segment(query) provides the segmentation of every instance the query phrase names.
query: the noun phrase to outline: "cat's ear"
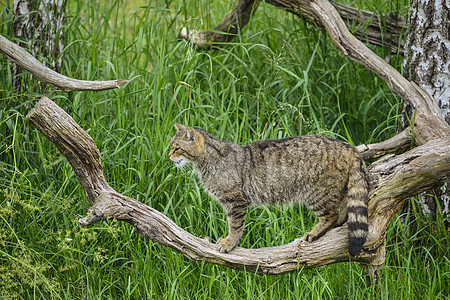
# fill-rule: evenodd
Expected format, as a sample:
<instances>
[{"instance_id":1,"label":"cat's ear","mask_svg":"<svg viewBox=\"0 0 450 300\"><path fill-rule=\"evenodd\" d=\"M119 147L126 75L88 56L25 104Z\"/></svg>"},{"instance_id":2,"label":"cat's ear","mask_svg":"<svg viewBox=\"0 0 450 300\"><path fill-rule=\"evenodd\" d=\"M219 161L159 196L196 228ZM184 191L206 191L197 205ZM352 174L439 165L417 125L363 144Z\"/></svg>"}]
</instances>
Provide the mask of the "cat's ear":
<instances>
[{"instance_id":1,"label":"cat's ear","mask_svg":"<svg viewBox=\"0 0 450 300\"><path fill-rule=\"evenodd\" d=\"M195 141L195 139L198 133L197 132L194 128L188 127L186 127L186 136L189 141Z\"/></svg>"},{"instance_id":2,"label":"cat's ear","mask_svg":"<svg viewBox=\"0 0 450 300\"><path fill-rule=\"evenodd\" d=\"M182 125L178 123L175 123L174 125L177 131L184 131L186 130L186 126Z\"/></svg>"}]
</instances>

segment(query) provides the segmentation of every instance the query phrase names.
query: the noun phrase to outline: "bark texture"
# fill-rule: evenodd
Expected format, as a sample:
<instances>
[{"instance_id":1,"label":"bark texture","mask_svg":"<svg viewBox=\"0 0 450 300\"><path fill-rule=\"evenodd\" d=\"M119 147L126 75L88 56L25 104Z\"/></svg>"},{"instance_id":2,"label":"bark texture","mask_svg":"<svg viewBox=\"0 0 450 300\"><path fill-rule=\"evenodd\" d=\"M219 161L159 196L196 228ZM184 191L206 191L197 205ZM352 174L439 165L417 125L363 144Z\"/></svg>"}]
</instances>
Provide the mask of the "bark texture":
<instances>
[{"instance_id":1,"label":"bark texture","mask_svg":"<svg viewBox=\"0 0 450 300\"><path fill-rule=\"evenodd\" d=\"M20 41L19 45L29 50L35 58L42 62L44 65L57 72L61 72L62 61L61 54L63 53L64 45L65 9L65 0L14 0L13 5L14 20L13 23L13 35ZM24 89L29 84L23 81L21 75L23 71L22 67L16 66L14 72L14 86L18 89Z\"/></svg>"},{"instance_id":2,"label":"bark texture","mask_svg":"<svg viewBox=\"0 0 450 300\"><path fill-rule=\"evenodd\" d=\"M366 145L360 145L356 147L360 153L365 161L372 160L376 159L389 154L397 154L405 152L409 148L411 147L412 138L412 131L410 127L401 132L397 135L385 141L379 143Z\"/></svg>"},{"instance_id":3,"label":"bark texture","mask_svg":"<svg viewBox=\"0 0 450 300\"><path fill-rule=\"evenodd\" d=\"M440 109L442 116L447 123L450 124L450 2L438 0L426 1L410 0L410 15L404 63L404 73L406 78L414 82L429 93L437 103ZM450 184L444 184L441 188L437 188L426 192L420 196L424 211L435 218L440 206L445 214L449 214L450 199L449 195L450 189ZM407 102L403 101L404 113L410 116L413 114L411 105ZM408 121L403 121L404 127Z\"/></svg>"},{"instance_id":4,"label":"bark texture","mask_svg":"<svg viewBox=\"0 0 450 300\"><path fill-rule=\"evenodd\" d=\"M433 97L440 107L442 115L446 122L450 125L450 3L447 1L436 0L430 1L425 1L411 0L409 28L407 40L407 51L405 51L404 70L405 77L422 87Z\"/></svg>"},{"instance_id":5,"label":"bark texture","mask_svg":"<svg viewBox=\"0 0 450 300\"><path fill-rule=\"evenodd\" d=\"M409 102L412 106L416 108L416 114L414 126L414 141L416 145L422 145L429 141L442 137L450 136L450 128L446 122L442 119L439 108L433 98L422 88L402 76L398 71L369 49L361 42L352 35L334 7L326 0L313 0L310 4L314 12L328 33L333 43L344 55L366 67L377 75L386 82L393 92L397 93L403 100Z\"/></svg>"}]
</instances>

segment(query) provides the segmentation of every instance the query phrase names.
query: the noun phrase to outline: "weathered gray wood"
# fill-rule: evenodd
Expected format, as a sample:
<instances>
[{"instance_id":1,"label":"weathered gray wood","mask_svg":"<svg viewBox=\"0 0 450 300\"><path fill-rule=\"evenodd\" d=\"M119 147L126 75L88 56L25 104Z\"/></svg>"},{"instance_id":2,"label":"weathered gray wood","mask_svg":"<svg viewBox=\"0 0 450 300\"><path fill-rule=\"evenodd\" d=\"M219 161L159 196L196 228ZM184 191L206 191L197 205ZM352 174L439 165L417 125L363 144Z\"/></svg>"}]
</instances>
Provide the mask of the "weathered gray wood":
<instances>
[{"instance_id":1,"label":"weathered gray wood","mask_svg":"<svg viewBox=\"0 0 450 300\"><path fill-rule=\"evenodd\" d=\"M407 149L411 147L413 140L412 131L410 127L409 127L395 136L385 141L379 143L366 145L364 144L356 147L361 154L364 160L371 160L376 159L389 154L395 153L397 154L405 152Z\"/></svg>"},{"instance_id":2,"label":"weathered gray wood","mask_svg":"<svg viewBox=\"0 0 450 300\"><path fill-rule=\"evenodd\" d=\"M130 82L126 80L96 81L86 81L73 79L60 74L46 67L24 49L0 35L0 53L4 54L9 59L34 75L43 81L54 85L66 92L75 91L84 91L88 90L93 91L97 91L118 88L122 85Z\"/></svg>"},{"instance_id":3,"label":"weathered gray wood","mask_svg":"<svg viewBox=\"0 0 450 300\"><path fill-rule=\"evenodd\" d=\"M336 8L327 0L273 0L271 3L278 6L295 6L295 11L300 11L307 17L316 20L320 26L323 26L328 33L333 43L344 55L368 68L386 82L391 89L401 97L404 101L408 101L416 110L416 119L414 125L414 141L418 146L434 139L450 135L450 128L440 116L441 114L439 108L433 98L423 89L403 77L399 72L380 57L374 53L353 35L351 34ZM246 7L252 3L257 3L257 1L252 0L238 0L235 7ZM201 41L203 36L200 31L191 36L189 35L182 37L188 39L195 38L197 42ZM221 23L221 27L226 28L225 24L229 24L230 16L234 10L233 9Z\"/></svg>"},{"instance_id":4,"label":"weathered gray wood","mask_svg":"<svg viewBox=\"0 0 450 300\"><path fill-rule=\"evenodd\" d=\"M101 220L115 218L132 224L142 236L178 251L190 259L203 261L233 268L268 274L277 274L294 271L304 268L311 268L333 263L351 260L347 250L347 225L332 229L319 239L309 244L298 239L288 244L275 247L256 249L237 248L230 253L220 253L215 246L207 240L196 237L182 229L166 216L154 209L115 191L109 186L103 175L99 152L92 138L75 123L73 119L51 100L43 97L25 118L55 145L68 159L92 206L89 210L87 216L79 221L82 226L92 225ZM382 264L384 260L384 246L386 230L392 217L409 197L450 178L450 136L433 141L397 156L374 163L369 168L371 189L369 207L369 234L363 253L352 260L373 265L373 263Z\"/></svg>"},{"instance_id":5,"label":"weathered gray wood","mask_svg":"<svg viewBox=\"0 0 450 300\"><path fill-rule=\"evenodd\" d=\"M64 155L71 165L91 205L94 204L94 200L105 190L112 190L107 183L103 175L103 169L101 162L100 153L93 140L70 116L57 105L48 98L43 97L28 114L26 118L29 122L46 136L59 150Z\"/></svg>"}]
</instances>

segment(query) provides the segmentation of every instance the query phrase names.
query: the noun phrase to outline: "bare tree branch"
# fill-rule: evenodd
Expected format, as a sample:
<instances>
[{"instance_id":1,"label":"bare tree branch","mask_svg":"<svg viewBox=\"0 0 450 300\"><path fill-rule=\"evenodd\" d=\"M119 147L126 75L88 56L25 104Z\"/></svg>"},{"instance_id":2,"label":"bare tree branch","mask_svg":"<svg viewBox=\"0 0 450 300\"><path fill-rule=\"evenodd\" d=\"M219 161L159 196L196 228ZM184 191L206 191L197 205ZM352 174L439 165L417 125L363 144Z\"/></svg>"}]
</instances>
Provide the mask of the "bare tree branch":
<instances>
[{"instance_id":1,"label":"bare tree branch","mask_svg":"<svg viewBox=\"0 0 450 300\"><path fill-rule=\"evenodd\" d=\"M375 159L390 154L395 153L397 154L405 152L411 144L413 138L411 128L409 127L395 136L385 141L379 143L366 145L360 145L356 147L361 154L364 160Z\"/></svg>"},{"instance_id":2,"label":"bare tree branch","mask_svg":"<svg viewBox=\"0 0 450 300\"><path fill-rule=\"evenodd\" d=\"M414 141L418 146L432 140L442 137L450 136L450 127L442 118L440 114L439 108L436 103L427 92L405 78L394 68L370 50L361 42L352 35L334 7L326 0L315 0L311 2L311 7L320 20L329 34L334 45L346 56L371 70L387 83L389 87L403 99L411 103L416 108L415 117L412 121L414 128Z\"/></svg>"},{"instance_id":3,"label":"bare tree branch","mask_svg":"<svg viewBox=\"0 0 450 300\"><path fill-rule=\"evenodd\" d=\"M203 48L208 49L214 45L216 48L221 43L225 43L231 41L234 37L250 20L253 15L256 11L261 0L246 0L244 1L238 0L233 8L214 29L213 31L191 31L184 27L180 33L180 38L188 40L199 49Z\"/></svg>"},{"instance_id":4,"label":"bare tree branch","mask_svg":"<svg viewBox=\"0 0 450 300\"><path fill-rule=\"evenodd\" d=\"M347 225L332 229L319 239L311 243L306 243L299 238L288 244L271 248L251 249L237 248L230 253L222 253L217 250L216 245L192 235L178 226L170 219L156 210L117 192L109 186L103 175L99 151L91 137L75 123L73 119L50 99L43 97L27 116L27 120L54 144L69 161L92 206L89 210L87 216L79 221L82 226L94 224L99 221L114 218L131 223L142 236L177 250L191 260L198 260L238 269L267 274L277 274L351 260L347 250ZM369 169L371 189L369 207L369 235L362 254L352 260L370 264L376 261L383 264L384 255L383 248L386 230L393 216L407 199L421 191L450 178L450 136L430 142L398 156L372 164Z\"/></svg>"},{"instance_id":5,"label":"bare tree branch","mask_svg":"<svg viewBox=\"0 0 450 300\"><path fill-rule=\"evenodd\" d=\"M406 27L406 20L391 13L380 16L372 12L355 8L333 1L332 3L339 12L340 15L352 29L353 34L362 41L370 43L374 45L384 47L393 53L403 53L404 43L402 35ZM240 29L244 27L248 22L257 9L260 0L237 0L233 8L215 28L213 31L203 31L189 30L186 28L181 29L180 38L181 38L189 41L199 49L204 48L216 47L223 43L230 41ZM325 29L309 5L310 1L306 0L266 0L267 3L286 10L300 17L305 17L309 20L315 22L320 29Z\"/></svg>"},{"instance_id":6,"label":"bare tree branch","mask_svg":"<svg viewBox=\"0 0 450 300\"><path fill-rule=\"evenodd\" d=\"M122 85L130 82L127 80L95 81L86 81L73 79L60 74L46 67L24 49L0 35L0 53L4 54L9 59L23 68L27 70L41 80L56 86L65 92L76 91L84 91L88 90L93 91L97 91L118 88Z\"/></svg>"},{"instance_id":7,"label":"bare tree branch","mask_svg":"<svg viewBox=\"0 0 450 300\"><path fill-rule=\"evenodd\" d=\"M402 35L406 27L406 20L392 13L381 15L365 10L363 10L342 4L336 1L330 2L336 9L343 20L345 20L349 28L353 28L352 32L359 40L370 43L374 45L384 47L393 53L403 53L404 42ZM301 17L304 16L313 21L323 30L324 26L310 7L310 0L267 0L266 2L275 6L286 10Z\"/></svg>"}]
</instances>

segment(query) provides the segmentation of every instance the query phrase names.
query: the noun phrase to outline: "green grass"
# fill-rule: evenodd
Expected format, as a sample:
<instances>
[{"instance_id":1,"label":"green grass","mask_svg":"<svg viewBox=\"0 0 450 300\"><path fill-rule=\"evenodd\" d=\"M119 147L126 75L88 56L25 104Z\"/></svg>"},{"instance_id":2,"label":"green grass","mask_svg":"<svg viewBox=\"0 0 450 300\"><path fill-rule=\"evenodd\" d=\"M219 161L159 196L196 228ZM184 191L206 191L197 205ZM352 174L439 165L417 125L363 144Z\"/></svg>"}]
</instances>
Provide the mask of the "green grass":
<instances>
[{"instance_id":1,"label":"green grass","mask_svg":"<svg viewBox=\"0 0 450 300\"><path fill-rule=\"evenodd\" d=\"M143 239L127 224L112 221L100 223L91 228L79 229L75 220L86 213L89 204L69 164L56 148L26 122L24 117L43 94L53 99L91 135L100 150L106 178L113 188L161 211L186 230L198 236L209 236L214 242L225 233L226 219L219 206L208 198L192 172L177 170L167 159L169 139L174 132L173 123L177 122L201 127L223 139L244 144L255 140L313 133L327 134L357 144L381 141L395 134L400 101L377 76L342 56L333 46L326 34L288 14L263 3L252 21L231 44L219 50L195 51L177 37L180 28L186 24L193 28L212 28L232 6L232 1L217 3L191 1L113 2L69 1L67 9L66 44L62 74L78 79L99 80L121 78L133 80L130 84L113 91L63 93L50 86L38 94L33 88L19 93L12 88L12 63L0 56L0 298L39 299L411 299L445 299L450 293L449 236L442 222L427 219L416 210L395 218L388 232L387 254L380 293L366 285L361 267L354 263L343 263L276 276L259 275L188 260L173 250ZM247 218L246 230L239 246L255 248L291 242L313 226L316 217L298 207L252 209ZM11 39L11 12L3 5L0 17L0 33ZM390 62L401 70L401 57L394 57ZM388 54L382 49L372 48L381 56Z\"/></svg>"}]
</instances>

